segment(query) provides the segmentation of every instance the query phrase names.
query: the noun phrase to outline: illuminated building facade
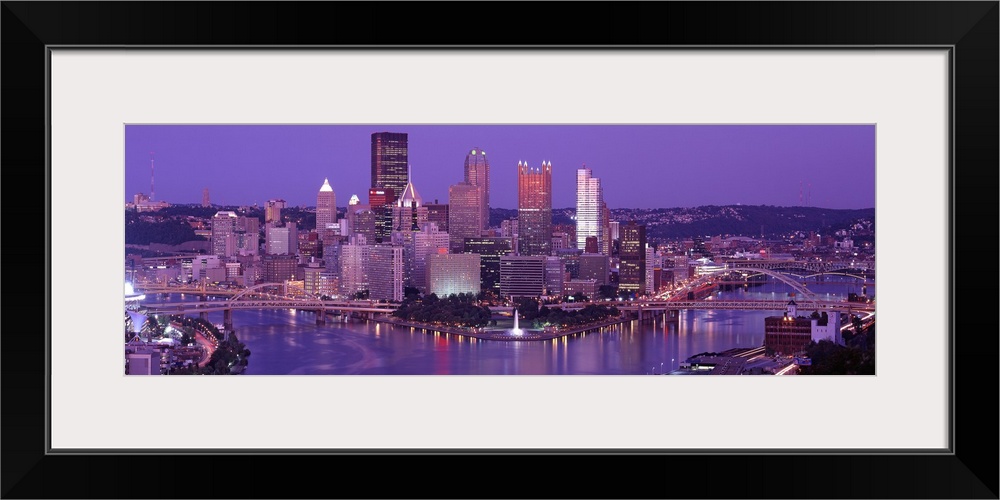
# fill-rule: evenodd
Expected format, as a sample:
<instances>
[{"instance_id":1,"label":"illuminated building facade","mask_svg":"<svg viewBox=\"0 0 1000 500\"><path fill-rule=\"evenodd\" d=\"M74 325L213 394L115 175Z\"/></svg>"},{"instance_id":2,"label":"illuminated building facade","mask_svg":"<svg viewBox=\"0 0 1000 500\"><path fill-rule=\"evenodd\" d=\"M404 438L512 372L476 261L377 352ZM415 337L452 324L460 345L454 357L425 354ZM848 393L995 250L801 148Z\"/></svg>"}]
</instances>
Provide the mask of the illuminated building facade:
<instances>
[{"instance_id":1,"label":"illuminated building facade","mask_svg":"<svg viewBox=\"0 0 1000 500\"><path fill-rule=\"evenodd\" d=\"M480 256L476 254L454 254L438 253L427 256L427 287L429 293L433 293L442 298L446 297L451 294L469 293L477 295L480 291Z\"/></svg>"},{"instance_id":2,"label":"illuminated building facade","mask_svg":"<svg viewBox=\"0 0 1000 500\"><path fill-rule=\"evenodd\" d=\"M577 169L576 192L576 248L585 249L588 237L594 237L597 248L603 249L602 211L604 202L600 179L592 176L591 169L585 167Z\"/></svg>"},{"instance_id":3,"label":"illuminated building facade","mask_svg":"<svg viewBox=\"0 0 1000 500\"><path fill-rule=\"evenodd\" d=\"M525 256L547 256L551 254L552 192L551 162L543 162L539 168L531 168L527 163L518 161L518 254Z\"/></svg>"},{"instance_id":4,"label":"illuminated building facade","mask_svg":"<svg viewBox=\"0 0 1000 500\"><path fill-rule=\"evenodd\" d=\"M448 211L449 215L448 232L450 236L450 249L452 253L459 253L463 251L465 238L481 237L483 232L482 187L463 182L449 187L449 200Z\"/></svg>"},{"instance_id":5,"label":"illuminated building facade","mask_svg":"<svg viewBox=\"0 0 1000 500\"><path fill-rule=\"evenodd\" d=\"M337 221L337 214L335 193L326 178L317 195L316 214L316 226L317 232L322 238L323 234L323 230L329 227Z\"/></svg>"},{"instance_id":6,"label":"illuminated building facade","mask_svg":"<svg viewBox=\"0 0 1000 500\"><path fill-rule=\"evenodd\" d=\"M643 295L645 291L646 273L646 226L635 224L635 220L620 228L621 236L621 246L619 272L619 289L634 292L638 295Z\"/></svg>"},{"instance_id":7,"label":"illuminated building facade","mask_svg":"<svg viewBox=\"0 0 1000 500\"><path fill-rule=\"evenodd\" d=\"M402 194L408 181L408 137L406 133L379 132L371 134L371 186L376 189L391 189L393 197L389 202L394 204L397 196Z\"/></svg>"},{"instance_id":8,"label":"illuminated building facade","mask_svg":"<svg viewBox=\"0 0 1000 500\"><path fill-rule=\"evenodd\" d=\"M483 230L489 227L489 213L490 209L489 202L490 180L489 163L485 152L481 148L475 147L467 154L464 165L465 183L479 187L481 199L479 204L481 208L482 213L480 218Z\"/></svg>"}]
</instances>

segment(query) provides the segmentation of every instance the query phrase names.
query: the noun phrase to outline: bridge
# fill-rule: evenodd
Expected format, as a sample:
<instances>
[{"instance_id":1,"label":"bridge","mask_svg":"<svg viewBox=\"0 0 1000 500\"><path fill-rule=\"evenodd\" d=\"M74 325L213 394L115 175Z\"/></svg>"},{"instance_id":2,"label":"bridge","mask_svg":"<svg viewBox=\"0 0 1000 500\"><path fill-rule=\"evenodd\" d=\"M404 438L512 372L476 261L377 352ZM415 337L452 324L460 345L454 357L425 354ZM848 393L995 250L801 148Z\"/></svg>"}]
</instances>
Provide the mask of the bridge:
<instances>
[{"instance_id":1,"label":"bridge","mask_svg":"<svg viewBox=\"0 0 1000 500\"><path fill-rule=\"evenodd\" d=\"M788 276L798 276L787 271L780 271L764 268L733 266L728 267L704 274L687 283L681 288L660 294L658 298L665 298L669 294L676 298L684 297L689 292L713 283L724 284L741 284L741 282L723 279L725 275L732 273L742 273L748 276L766 275L771 277L793 289L796 294L796 300L810 301L815 299L815 294L808 289L803 282ZM864 277L851 274L838 272L827 272L811 275L806 277L821 275L841 275L862 278ZM814 283L823 283L817 281Z\"/></svg>"},{"instance_id":2,"label":"bridge","mask_svg":"<svg viewBox=\"0 0 1000 500\"><path fill-rule=\"evenodd\" d=\"M324 323L328 312L345 314L358 313L366 315L389 314L397 308L399 304L381 303L370 300L325 300L287 295L285 285L278 283L265 283L244 289L216 289L207 286L177 287L141 286L137 289L149 294L160 293L185 293L200 294L200 301L143 304L149 314L206 314L210 312L224 312L224 327L232 329L232 310L283 309L295 309L316 311L318 323ZM727 310L780 311L786 309L789 300L686 300L687 292L711 283L723 274L737 272L768 275L792 288L797 294L794 299L800 308L806 310L848 312L874 312L876 305L865 302L832 301L819 299L801 283L780 272L763 268L748 268L735 266L703 275L678 289L653 299L627 302L586 302L564 303L557 306L566 309L581 309L590 305L612 305L623 311L634 312L641 321L662 313L676 320L679 310ZM514 307L491 307L492 312L510 312ZM207 300L207 295L230 296L224 300Z\"/></svg>"},{"instance_id":3,"label":"bridge","mask_svg":"<svg viewBox=\"0 0 1000 500\"><path fill-rule=\"evenodd\" d=\"M326 300L289 296L283 293L287 291L285 285L280 283L263 283L252 287L238 290L222 289L217 292L208 287L163 287L164 292L158 287L139 287L146 295L154 293L182 293L203 294L200 301L155 303L149 302L142 304L148 314L158 314L181 315L197 313L203 317L210 312L224 312L224 328L232 329L232 310L285 309L298 309L317 311L317 323L325 323L327 312L337 313L384 314L394 311L399 305L368 300ZM225 300L207 300L206 295L231 295ZM269 293L275 289L280 293Z\"/></svg>"},{"instance_id":4,"label":"bridge","mask_svg":"<svg viewBox=\"0 0 1000 500\"><path fill-rule=\"evenodd\" d=\"M137 293L143 293L148 295L155 294L185 294L204 295L233 296L244 290L242 289L224 288L203 284L180 285L174 286L154 283L150 284L139 282L132 286Z\"/></svg>"},{"instance_id":5,"label":"bridge","mask_svg":"<svg viewBox=\"0 0 1000 500\"><path fill-rule=\"evenodd\" d=\"M854 261L809 261L787 260L753 259L739 259L719 263L724 264L728 267L736 267L754 269L783 270L792 271L806 271L815 274L828 274L838 271L854 271L861 275L870 276L875 272L875 262L866 260Z\"/></svg>"}]
</instances>

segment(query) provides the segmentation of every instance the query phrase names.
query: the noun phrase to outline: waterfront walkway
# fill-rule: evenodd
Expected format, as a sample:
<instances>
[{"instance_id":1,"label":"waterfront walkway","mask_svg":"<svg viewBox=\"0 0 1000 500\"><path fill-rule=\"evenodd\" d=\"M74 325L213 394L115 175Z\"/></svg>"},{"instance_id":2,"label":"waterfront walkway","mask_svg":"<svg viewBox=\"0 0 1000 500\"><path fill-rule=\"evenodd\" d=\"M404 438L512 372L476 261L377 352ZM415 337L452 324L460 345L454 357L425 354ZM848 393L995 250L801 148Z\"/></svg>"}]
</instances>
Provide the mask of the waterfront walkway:
<instances>
[{"instance_id":1,"label":"waterfront walkway","mask_svg":"<svg viewBox=\"0 0 1000 500\"><path fill-rule=\"evenodd\" d=\"M571 328L550 330L522 329L523 333L518 335L512 333L512 329L506 329L495 327L483 327L475 329L422 323L401 320L390 316L376 316L372 320L397 326L421 329L430 332L437 332L463 336L482 340L501 341L543 341L563 337L629 322L634 319L623 316L600 322L592 323Z\"/></svg>"}]
</instances>

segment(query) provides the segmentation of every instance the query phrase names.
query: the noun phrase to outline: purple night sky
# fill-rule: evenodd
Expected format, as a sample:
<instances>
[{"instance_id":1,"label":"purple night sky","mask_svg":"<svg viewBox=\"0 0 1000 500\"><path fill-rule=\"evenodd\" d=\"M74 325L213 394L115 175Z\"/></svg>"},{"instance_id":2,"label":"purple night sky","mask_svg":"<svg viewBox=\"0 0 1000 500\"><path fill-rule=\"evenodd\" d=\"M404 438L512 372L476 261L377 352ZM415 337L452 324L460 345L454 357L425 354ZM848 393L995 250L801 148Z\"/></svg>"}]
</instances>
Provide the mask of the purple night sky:
<instances>
[{"instance_id":1,"label":"purple night sky","mask_svg":"<svg viewBox=\"0 0 1000 500\"><path fill-rule=\"evenodd\" d=\"M807 205L828 208L870 208L875 206L875 125L127 125L125 135L125 200L150 190L150 151L155 152L155 199L177 204L201 203L202 189L208 187L212 203L219 205L263 205L268 199L283 198L292 206L314 206L319 188L327 176L342 208L354 193L366 204L370 178L370 134L383 131L407 133L413 184L425 201L447 203L448 185L462 181L465 155L474 147L482 147L489 157L492 208L517 208L516 166L520 159L536 167L544 160L553 163L553 208L575 207L575 170L585 163L601 181L609 208L665 208L731 204L792 206Z\"/></svg>"}]
</instances>

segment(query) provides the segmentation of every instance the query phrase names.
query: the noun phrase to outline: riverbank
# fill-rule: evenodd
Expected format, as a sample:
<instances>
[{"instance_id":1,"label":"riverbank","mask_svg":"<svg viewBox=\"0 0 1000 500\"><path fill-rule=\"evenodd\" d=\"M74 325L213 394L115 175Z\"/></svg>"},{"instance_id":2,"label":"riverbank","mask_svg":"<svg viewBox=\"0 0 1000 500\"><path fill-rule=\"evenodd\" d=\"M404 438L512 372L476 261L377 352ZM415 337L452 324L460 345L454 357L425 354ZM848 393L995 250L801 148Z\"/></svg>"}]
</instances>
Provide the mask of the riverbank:
<instances>
[{"instance_id":1,"label":"riverbank","mask_svg":"<svg viewBox=\"0 0 1000 500\"><path fill-rule=\"evenodd\" d=\"M445 333L484 340L499 341L543 341L601 329L607 327L629 322L635 320L624 314L618 317L607 320L564 329L538 330L522 329L523 333L516 335L511 333L511 329L502 329L494 327L485 327L476 329L438 325L401 320L390 316L377 316L371 319L383 324L420 329L430 333Z\"/></svg>"}]
</instances>

